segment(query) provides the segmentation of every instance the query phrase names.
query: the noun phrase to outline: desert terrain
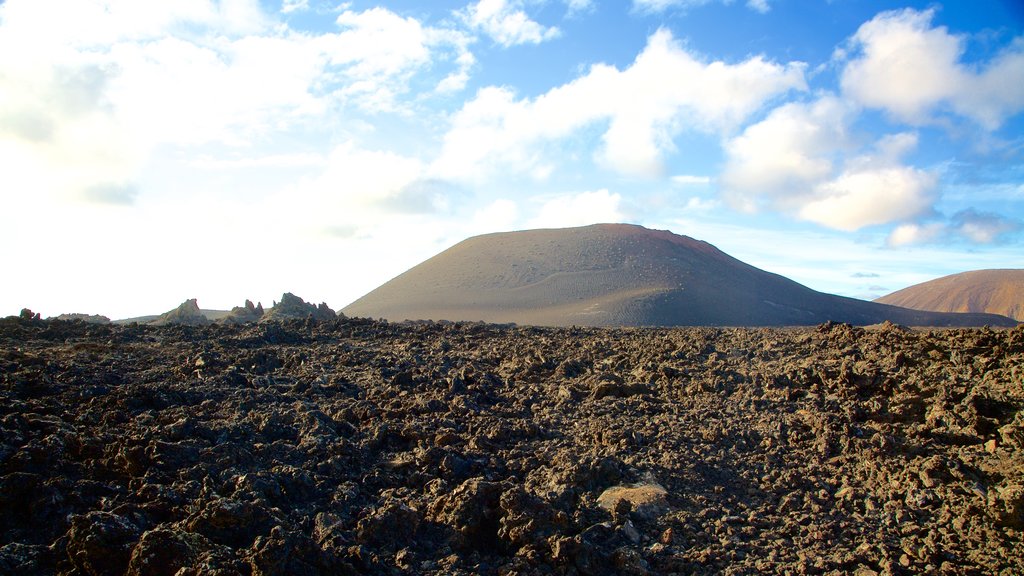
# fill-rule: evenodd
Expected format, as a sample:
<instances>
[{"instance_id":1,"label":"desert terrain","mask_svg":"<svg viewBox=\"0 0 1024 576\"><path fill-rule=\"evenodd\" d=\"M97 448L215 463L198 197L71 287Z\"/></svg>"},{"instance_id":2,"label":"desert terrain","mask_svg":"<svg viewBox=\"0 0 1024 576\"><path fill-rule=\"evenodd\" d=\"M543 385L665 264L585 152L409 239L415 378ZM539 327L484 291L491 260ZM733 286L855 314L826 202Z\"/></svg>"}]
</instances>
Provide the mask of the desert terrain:
<instances>
[{"instance_id":1,"label":"desert terrain","mask_svg":"<svg viewBox=\"0 0 1024 576\"><path fill-rule=\"evenodd\" d=\"M1024 574L1024 327L926 330L887 324L862 328L832 322L804 328L540 328L461 323L392 323L354 318L192 326L117 325L29 318L0 319L0 573L89 575L482 574Z\"/></svg>"}]
</instances>

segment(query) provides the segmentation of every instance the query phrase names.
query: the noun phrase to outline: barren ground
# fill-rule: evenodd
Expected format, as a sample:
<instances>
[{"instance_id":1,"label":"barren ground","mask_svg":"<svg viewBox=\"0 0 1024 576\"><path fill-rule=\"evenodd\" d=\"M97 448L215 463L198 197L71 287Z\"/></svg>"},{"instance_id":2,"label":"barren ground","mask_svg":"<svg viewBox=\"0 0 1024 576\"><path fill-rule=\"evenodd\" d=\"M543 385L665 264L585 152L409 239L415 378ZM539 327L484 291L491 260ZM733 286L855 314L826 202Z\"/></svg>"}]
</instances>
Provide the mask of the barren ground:
<instances>
[{"instance_id":1,"label":"barren ground","mask_svg":"<svg viewBox=\"0 0 1024 576\"><path fill-rule=\"evenodd\" d=\"M1024 328L912 331L891 325L862 329L836 323L800 329L537 329L468 324L391 324L357 319L202 327L97 326L76 322L6 319L0 330L0 574L332 574L365 573L470 574L902 574L1023 574L1024 565Z\"/></svg>"}]
</instances>

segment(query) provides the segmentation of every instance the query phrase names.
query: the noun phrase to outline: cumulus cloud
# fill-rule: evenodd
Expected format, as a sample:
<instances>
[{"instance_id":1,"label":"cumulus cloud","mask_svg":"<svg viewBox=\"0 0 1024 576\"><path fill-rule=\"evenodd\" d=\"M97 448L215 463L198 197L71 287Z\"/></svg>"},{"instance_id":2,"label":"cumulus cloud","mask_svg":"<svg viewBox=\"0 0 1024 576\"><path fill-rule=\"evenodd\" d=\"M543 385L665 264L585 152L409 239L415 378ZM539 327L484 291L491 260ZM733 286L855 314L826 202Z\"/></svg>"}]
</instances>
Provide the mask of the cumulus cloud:
<instances>
[{"instance_id":1,"label":"cumulus cloud","mask_svg":"<svg viewBox=\"0 0 1024 576\"><path fill-rule=\"evenodd\" d=\"M10 0L0 5L0 134L0 164L34 167L35 178L14 180L23 169L0 172L0 188L106 202L127 195L96 194L114 182L136 182L151 153L161 145L189 147L213 145L248 147L272 134L314 124L327 113L347 106L373 111L401 109L410 83L426 74L449 74L437 83L438 91L457 91L465 85L474 60L468 48L473 38L455 29L430 27L380 8L359 12L344 9L336 18L337 31L301 34L282 24L274 25L255 0L196 1L179 3L141 2L55 2L51 0ZM301 2L290 2L284 6L299 9Z\"/></svg>"},{"instance_id":2,"label":"cumulus cloud","mask_svg":"<svg viewBox=\"0 0 1024 576\"><path fill-rule=\"evenodd\" d=\"M715 133L730 131L771 99L790 90L806 90L803 63L777 64L757 56L733 65L719 61L705 63L682 48L667 29L661 29L649 37L647 46L625 70L602 64L594 65L585 75L534 98L518 98L509 88L484 87L454 115L434 170L445 178L478 179L500 166L527 173L544 163L543 145L566 138L587 126L606 121L596 159L609 168L625 174L645 176L661 175L663 155L673 150L673 137L686 129Z\"/></svg>"},{"instance_id":3,"label":"cumulus cloud","mask_svg":"<svg viewBox=\"0 0 1024 576\"><path fill-rule=\"evenodd\" d=\"M896 227L887 238L887 246L897 247L926 244L938 244L965 241L972 244L989 244L1001 242L1009 235L1024 229L1024 223L998 214L978 211L971 208L956 212L947 222L905 223Z\"/></svg>"},{"instance_id":4,"label":"cumulus cloud","mask_svg":"<svg viewBox=\"0 0 1024 576\"><path fill-rule=\"evenodd\" d=\"M936 175L930 172L901 164L902 157L916 147L917 135L906 133L884 136L871 149L860 153L849 135L849 126L856 112L849 104L832 95L826 95L811 103L790 103L773 110L764 120L748 127L744 132L726 143L727 162L721 178L723 196L734 206L747 211L756 211L762 208L778 210L839 230L852 231L865 227L910 219L929 211L935 199Z\"/></svg>"},{"instance_id":5,"label":"cumulus cloud","mask_svg":"<svg viewBox=\"0 0 1024 576\"><path fill-rule=\"evenodd\" d=\"M600 190L583 192L576 194L560 196L545 201L538 211L537 215L528 222L528 228L553 228L583 226L596 223L615 222L621 222L628 219L621 208L622 198L618 193L612 193L605 189Z\"/></svg>"},{"instance_id":6,"label":"cumulus cloud","mask_svg":"<svg viewBox=\"0 0 1024 576\"><path fill-rule=\"evenodd\" d=\"M903 165L845 171L832 180L820 184L814 191L816 197L803 205L798 213L801 218L839 230L852 231L868 226L889 223L914 217L928 211L934 200L933 190L936 183L935 174Z\"/></svg>"},{"instance_id":7,"label":"cumulus cloud","mask_svg":"<svg viewBox=\"0 0 1024 576\"><path fill-rule=\"evenodd\" d=\"M413 17L403 17L384 8L377 7L361 12L346 10L336 19L343 32L336 35L325 35L317 38L317 44L332 64L339 66L347 80L339 91L353 103L369 111L390 110L394 108L397 98L407 90L412 75L428 67L440 53L447 51L455 54L457 69L439 83L438 90L442 92L460 91L468 79L468 72L475 61L468 49L471 38L456 30L428 27Z\"/></svg>"},{"instance_id":8,"label":"cumulus cloud","mask_svg":"<svg viewBox=\"0 0 1024 576\"><path fill-rule=\"evenodd\" d=\"M951 33L944 27L932 27L934 10L920 11L906 9L882 13L860 27L840 56L853 55L842 70L841 83L844 94L864 106L882 109L902 121L919 124L931 121L938 111L951 111L972 119L988 129L998 128L1007 118L1024 110L1024 38L1019 38L991 61L969 66L962 62L966 38Z\"/></svg>"},{"instance_id":9,"label":"cumulus cloud","mask_svg":"<svg viewBox=\"0 0 1024 576\"><path fill-rule=\"evenodd\" d=\"M557 27L547 27L531 19L522 8L521 3L514 0L479 0L456 13L469 28L485 33L497 43L507 48L518 44L538 44L557 37L562 33ZM579 0L570 3L570 9L579 4Z\"/></svg>"}]
</instances>

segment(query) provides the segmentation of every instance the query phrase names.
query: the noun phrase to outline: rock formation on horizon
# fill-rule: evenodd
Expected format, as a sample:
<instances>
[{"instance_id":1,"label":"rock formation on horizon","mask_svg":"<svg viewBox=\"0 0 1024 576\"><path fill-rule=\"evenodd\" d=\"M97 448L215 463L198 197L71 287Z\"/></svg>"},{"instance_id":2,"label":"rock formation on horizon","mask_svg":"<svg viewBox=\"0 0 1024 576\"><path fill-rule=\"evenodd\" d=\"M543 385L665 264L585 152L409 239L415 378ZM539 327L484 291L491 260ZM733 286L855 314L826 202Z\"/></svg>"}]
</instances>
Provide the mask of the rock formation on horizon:
<instances>
[{"instance_id":1,"label":"rock formation on horizon","mask_svg":"<svg viewBox=\"0 0 1024 576\"><path fill-rule=\"evenodd\" d=\"M1024 322L1024 269L987 269L953 274L911 286L879 298L875 302L915 309L942 312L963 312L999 314Z\"/></svg>"},{"instance_id":2,"label":"rock formation on horizon","mask_svg":"<svg viewBox=\"0 0 1024 576\"><path fill-rule=\"evenodd\" d=\"M301 298L291 293L284 293L280 302L275 302L273 307L266 311L260 320L261 323L278 320L311 318L318 321L329 321L337 319L338 315L326 303L322 303L318 306L306 302Z\"/></svg>"},{"instance_id":3,"label":"rock formation on horizon","mask_svg":"<svg viewBox=\"0 0 1024 576\"><path fill-rule=\"evenodd\" d=\"M169 325L187 325L198 326L210 324L211 321L203 314L199 307L196 299L192 298L184 302L175 309L164 313L148 324L156 326Z\"/></svg>"},{"instance_id":4,"label":"rock formation on horizon","mask_svg":"<svg viewBox=\"0 0 1024 576\"><path fill-rule=\"evenodd\" d=\"M258 322L264 315L264 310L261 303L254 306L251 300L246 299L243 307L236 306L224 317L216 321L217 323L230 324L241 324Z\"/></svg>"},{"instance_id":5,"label":"rock formation on horizon","mask_svg":"<svg viewBox=\"0 0 1024 576\"><path fill-rule=\"evenodd\" d=\"M776 274L770 273L735 259L706 242L672 233L626 224L602 224L576 228L534 230L477 236L463 241L403 273L341 310L348 316L383 318L393 321L424 320L478 321L534 325L649 326L717 325L730 326L811 325L831 321L867 326L888 320L903 325L932 326L1014 326L1014 320L998 315L945 314L917 311L818 292Z\"/></svg>"},{"instance_id":6,"label":"rock formation on horizon","mask_svg":"<svg viewBox=\"0 0 1024 576\"><path fill-rule=\"evenodd\" d=\"M111 323L110 318L101 315L80 313L65 313L55 317L56 320L69 321L73 321L77 320L93 324L107 324Z\"/></svg>"}]
</instances>

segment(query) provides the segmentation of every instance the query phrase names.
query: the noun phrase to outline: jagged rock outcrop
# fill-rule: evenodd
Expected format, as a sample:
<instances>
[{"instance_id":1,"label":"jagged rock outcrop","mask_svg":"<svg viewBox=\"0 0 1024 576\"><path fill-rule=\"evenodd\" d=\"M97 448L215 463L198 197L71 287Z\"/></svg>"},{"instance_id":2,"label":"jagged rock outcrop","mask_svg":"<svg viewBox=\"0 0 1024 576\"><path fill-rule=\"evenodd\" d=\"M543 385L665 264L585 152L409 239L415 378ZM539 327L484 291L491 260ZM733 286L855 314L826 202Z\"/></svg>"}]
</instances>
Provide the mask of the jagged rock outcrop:
<instances>
[{"instance_id":1,"label":"jagged rock outcrop","mask_svg":"<svg viewBox=\"0 0 1024 576\"><path fill-rule=\"evenodd\" d=\"M155 326L176 324L181 325L189 325L198 326L210 324L210 320L203 314L198 305L197 299L193 298L185 301L175 309L167 312L161 315L155 320L148 323Z\"/></svg>"},{"instance_id":2,"label":"jagged rock outcrop","mask_svg":"<svg viewBox=\"0 0 1024 576\"><path fill-rule=\"evenodd\" d=\"M64 313L66 314L61 314L55 318L56 320L69 321L81 321L92 324L108 324L111 322L110 318L102 315L79 313Z\"/></svg>"},{"instance_id":3,"label":"jagged rock outcrop","mask_svg":"<svg viewBox=\"0 0 1024 576\"><path fill-rule=\"evenodd\" d=\"M329 321L337 319L338 315L323 302L318 306L306 302L301 298L291 293L285 293L280 302L275 303L273 307L262 316L260 322L266 322L275 320L298 319L311 318L318 321Z\"/></svg>"},{"instance_id":4,"label":"jagged rock outcrop","mask_svg":"<svg viewBox=\"0 0 1024 576\"><path fill-rule=\"evenodd\" d=\"M254 306L251 300L246 299L244 306L240 307L237 306L232 308L228 315L218 320L217 323L228 324L242 324L258 322L264 315L264 310L261 303Z\"/></svg>"}]
</instances>

